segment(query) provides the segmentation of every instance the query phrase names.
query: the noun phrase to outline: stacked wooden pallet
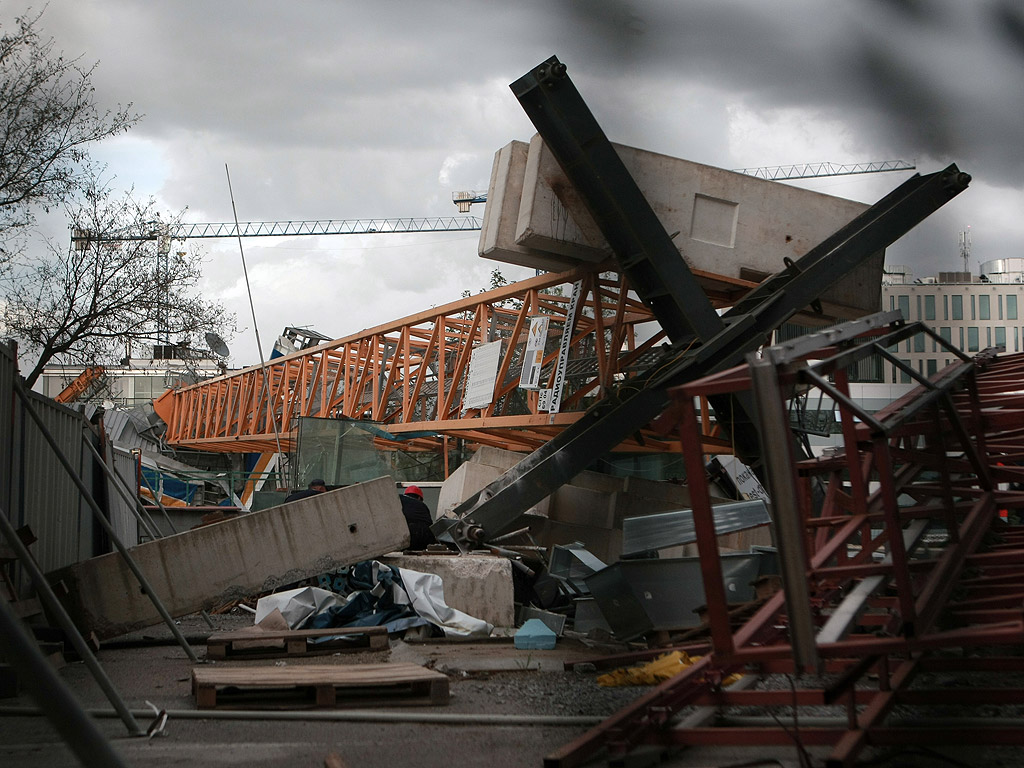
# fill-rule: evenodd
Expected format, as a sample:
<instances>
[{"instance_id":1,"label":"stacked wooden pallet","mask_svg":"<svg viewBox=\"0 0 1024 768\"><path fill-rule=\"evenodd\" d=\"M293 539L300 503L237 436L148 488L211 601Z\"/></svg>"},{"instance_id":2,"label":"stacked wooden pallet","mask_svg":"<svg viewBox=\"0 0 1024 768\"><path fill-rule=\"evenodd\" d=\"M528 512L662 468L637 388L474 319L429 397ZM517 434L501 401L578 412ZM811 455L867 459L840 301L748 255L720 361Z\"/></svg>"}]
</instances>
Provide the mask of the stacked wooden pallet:
<instances>
[{"instance_id":1,"label":"stacked wooden pallet","mask_svg":"<svg viewBox=\"0 0 1024 768\"><path fill-rule=\"evenodd\" d=\"M384 627L374 626L370 627L317 629L311 630L250 631L211 634L207 640L207 656L212 659L243 659L275 658L285 656L303 656L361 650L383 650L389 647L388 633Z\"/></svg>"},{"instance_id":2,"label":"stacked wooden pallet","mask_svg":"<svg viewBox=\"0 0 1024 768\"><path fill-rule=\"evenodd\" d=\"M238 708L273 708L363 706L401 699L401 704L446 704L449 697L448 679L444 674L413 664L383 664L323 665L295 665L267 667L197 667L193 669L192 686L198 709L210 709L220 706Z\"/></svg>"}]
</instances>

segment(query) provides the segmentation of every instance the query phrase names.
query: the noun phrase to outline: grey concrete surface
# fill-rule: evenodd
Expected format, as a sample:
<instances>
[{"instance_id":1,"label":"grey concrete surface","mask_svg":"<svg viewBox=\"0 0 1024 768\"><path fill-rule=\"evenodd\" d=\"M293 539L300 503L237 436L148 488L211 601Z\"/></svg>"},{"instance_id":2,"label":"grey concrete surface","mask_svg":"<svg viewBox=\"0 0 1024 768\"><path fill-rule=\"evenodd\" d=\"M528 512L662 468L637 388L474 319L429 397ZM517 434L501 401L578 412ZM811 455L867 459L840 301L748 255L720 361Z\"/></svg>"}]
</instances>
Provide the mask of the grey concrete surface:
<instances>
[{"instance_id":1,"label":"grey concrete surface","mask_svg":"<svg viewBox=\"0 0 1024 768\"><path fill-rule=\"evenodd\" d=\"M510 639L471 643L395 642L389 651L339 654L302 660L215 662L230 665L326 663L339 664L377 663L390 660L423 664L449 675L451 699L447 706L411 706L398 700L386 707L356 710L367 722L314 721L323 710L301 711L298 720L274 721L274 713L249 712L247 720L221 720L196 709L189 682L192 666L181 649L168 643L170 632L162 625L134 633L99 651L99 660L130 708L144 710L147 701L172 712L164 737L127 738L123 724L114 717L97 718L98 725L127 765L151 768L178 766L302 766L321 768L328 753L338 753L350 768L415 766L419 768L506 768L543 765L544 757L581 735L595 722L614 713L649 690L645 687L603 688L596 684L597 673L562 672L562 662L599 655L579 643L562 640L554 651L516 651ZM34 706L24 693L16 699L0 700L0 765L4 768L53 768L80 764L44 717L9 714L11 706ZM656 758L659 768L732 768L760 766L803 768L796 747L717 747L684 750ZM919 749L865 754L861 765L893 768L897 766L998 768L1021 765L1019 748L961 748L933 754L924 746ZM64 665L59 673L85 708L111 709L82 663ZM182 632L199 642L210 631L199 616L182 618ZM213 616L218 632L251 625L249 615ZM381 721L396 714L429 720L435 714L462 716L466 719L447 723ZM518 715L515 723L480 724L470 719L480 715ZM821 766L827 750L811 749L812 766ZM574 719L559 726L540 721L552 717ZM605 756L587 765L610 765ZM195 648L202 659L206 649L198 642ZM618 765L644 765L633 760Z\"/></svg>"}]
</instances>

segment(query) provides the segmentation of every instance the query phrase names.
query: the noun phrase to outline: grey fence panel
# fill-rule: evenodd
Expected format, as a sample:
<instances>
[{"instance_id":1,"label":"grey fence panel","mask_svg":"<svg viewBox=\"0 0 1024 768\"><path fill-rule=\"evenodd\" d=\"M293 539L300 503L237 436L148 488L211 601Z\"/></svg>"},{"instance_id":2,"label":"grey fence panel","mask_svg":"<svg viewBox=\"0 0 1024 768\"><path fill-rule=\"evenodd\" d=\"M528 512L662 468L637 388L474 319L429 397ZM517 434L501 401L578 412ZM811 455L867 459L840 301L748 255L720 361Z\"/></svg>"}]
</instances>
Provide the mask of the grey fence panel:
<instances>
[{"instance_id":1,"label":"grey fence panel","mask_svg":"<svg viewBox=\"0 0 1024 768\"><path fill-rule=\"evenodd\" d=\"M40 429L25 410L25 404L15 391L15 383L19 378L16 347L0 343L0 504L14 527L29 526L36 539L30 550L43 570L48 571L74 563L105 551L106 543L96 535L92 513L83 496ZM84 416L46 397L29 392L29 403L87 488L96 488L94 460L83 443L83 434L95 442L97 434ZM24 589L28 583L19 572L17 579L18 589ZM100 496L101 507L107 502Z\"/></svg>"},{"instance_id":2,"label":"grey fence panel","mask_svg":"<svg viewBox=\"0 0 1024 768\"><path fill-rule=\"evenodd\" d=\"M15 501L13 481L13 448L15 396L13 386L14 377L17 375L16 350L7 344L0 343L0 506L10 515Z\"/></svg>"},{"instance_id":3,"label":"grey fence panel","mask_svg":"<svg viewBox=\"0 0 1024 768\"><path fill-rule=\"evenodd\" d=\"M114 486L112 481L108 483L109 490L108 499L110 514L110 522L117 536L126 546L131 547L140 542L140 529L136 515L137 511L127 502ZM136 486L136 457L128 450L114 446L111 451L114 470L125 482L127 488L134 490Z\"/></svg>"},{"instance_id":4,"label":"grey fence panel","mask_svg":"<svg viewBox=\"0 0 1024 768\"><path fill-rule=\"evenodd\" d=\"M45 572L91 557L96 549L92 512L53 449L35 423L26 413L17 413L20 423L15 460L16 469L15 482L22 492L13 520L16 526L29 525L38 540L31 550ZM81 414L35 393L28 393L31 405L87 488L94 488L94 462L83 443L83 434L95 439L91 426Z\"/></svg>"}]
</instances>

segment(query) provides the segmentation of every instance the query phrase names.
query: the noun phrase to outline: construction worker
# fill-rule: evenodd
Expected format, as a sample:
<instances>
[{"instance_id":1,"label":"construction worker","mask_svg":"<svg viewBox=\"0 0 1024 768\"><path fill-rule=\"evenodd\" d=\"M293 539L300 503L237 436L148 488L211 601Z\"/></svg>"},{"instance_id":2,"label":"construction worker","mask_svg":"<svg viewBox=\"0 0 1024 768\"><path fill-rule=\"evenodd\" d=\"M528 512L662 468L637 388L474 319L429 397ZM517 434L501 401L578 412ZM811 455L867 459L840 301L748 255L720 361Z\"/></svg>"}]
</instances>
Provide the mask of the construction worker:
<instances>
[{"instance_id":1,"label":"construction worker","mask_svg":"<svg viewBox=\"0 0 1024 768\"><path fill-rule=\"evenodd\" d=\"M436 539L429 527L433 521L430 510L423 500L423 492L418 486L409 485L400 497L402 508L410 534L410 550L424 550L431 544L436 543Z\"/></svg>"},{"instance_id":2,"label":"construction worker","mask_svg":"<svg viewBox=\"0 0 1024 768\"><path fill-rule=\"evenodd\" d=\"M314 496L327 491L326 485L324 479L312 479L308 485L307 489L294 492L285 498L285 503L287 503Z\"/></svg>"}]
</instances>

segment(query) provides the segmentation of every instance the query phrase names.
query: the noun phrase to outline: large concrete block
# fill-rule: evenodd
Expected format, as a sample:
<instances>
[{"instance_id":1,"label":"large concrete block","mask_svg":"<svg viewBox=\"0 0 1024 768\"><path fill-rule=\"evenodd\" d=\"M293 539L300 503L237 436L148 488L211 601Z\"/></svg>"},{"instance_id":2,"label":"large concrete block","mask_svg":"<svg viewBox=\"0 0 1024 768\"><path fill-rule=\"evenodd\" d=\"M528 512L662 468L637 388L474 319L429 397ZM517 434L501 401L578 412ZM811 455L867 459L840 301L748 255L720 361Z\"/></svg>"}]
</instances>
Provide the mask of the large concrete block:
<instances>
[{"instance_id":1,"label":"large concrete block","mask_svg":"<svg viewBox=\"0 0 1024 768\"><path fill-rule=\"evenodd\" d=\"M481 255L526 267L551 271L560 271L566 268L565 263L554 260L541 251L517 245L515 241L521 194L529 145L524 142L513 141L495 154L478 249Z\"/></svg>"},{"instance_id":2,"label":"large concrete block","mask_svg":"<svg viewBox=\"0 0 1024 768\"><path fill-rule=\"evenodd\" d=\"M383 564L441 576L444 588L444 597L447 605L498 627L514 627L515 619L511 563L506 558L487 555L406 555L392 554L378 559Z\"/></svg>"},{"instance_id":3,"label":"large concrete block","mask_svg":"<svg viewBox=\"0 0 1024 768\"><path fill-rule=\"evenodd\" d=\"M473 455L470 459L470 463L483 464L498 468L505 471L518 464L527 454L519 452L511 451L492 446L481 446Z\"/></svg>"},{"instance_id":4,"label":"large concrete block","mask_svg":"<svg viewBox=\"0 0 1024 768\"><path fill-rule=\"evenodd\" d=\"M445 480L441 486L435 518L448 515L461 503L504 474L506 468L469 460L462 465ZM544 499L529 510L536 514L547 515L548 499Z\"/></svg>"},{"instance_id":5,"label":"large concrete block","mask_svg":"<svg viewBox=\"0 0 1024 768\"><path fill-rule=\"evenodd\" d=\"M294 582L409 546L409 535L392 478L384 477L140 545L129 551L172 617L185 615ZM52 582L61 581L67 589L65 603L76 623L84 632L93 631L101 638L108 638L161 622L160 616L118 553L86 560L48 575Z\"/></svg>"},{"instance_id":6,"label":"large concrete block","mask_svg":"<svg viewBox=\"0 0 1024 768\"><path fill-rule=\"evenodd\" d=\"M705 280L748 280L755 283L783 269L785 259L797 259L869 207L865 204L622 145L613 145L668 233L678 233L673 239L687 265ZM534 136L523 161L521 141L499 150L483 223L490 237L481 239L480 256L523 265L530 259L547 262L545 268L554 271L606 259L611 251L579 196L540 137ZM848 318L878 311L884 251L874 255L821 297L827 315ZM509 226L516 197L519 203L514 234L509 238ZM491 210L491 193L498 194L499 205Z\"/></svg>"}]
</instances>

